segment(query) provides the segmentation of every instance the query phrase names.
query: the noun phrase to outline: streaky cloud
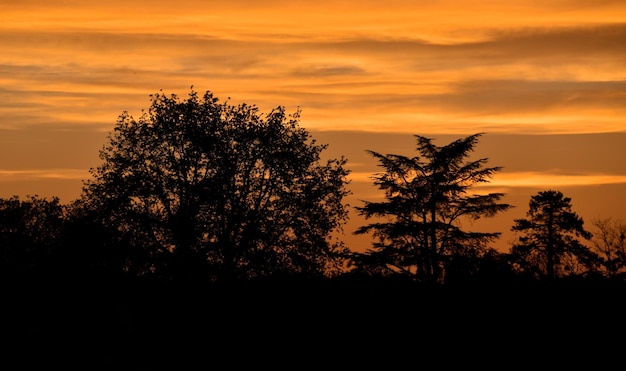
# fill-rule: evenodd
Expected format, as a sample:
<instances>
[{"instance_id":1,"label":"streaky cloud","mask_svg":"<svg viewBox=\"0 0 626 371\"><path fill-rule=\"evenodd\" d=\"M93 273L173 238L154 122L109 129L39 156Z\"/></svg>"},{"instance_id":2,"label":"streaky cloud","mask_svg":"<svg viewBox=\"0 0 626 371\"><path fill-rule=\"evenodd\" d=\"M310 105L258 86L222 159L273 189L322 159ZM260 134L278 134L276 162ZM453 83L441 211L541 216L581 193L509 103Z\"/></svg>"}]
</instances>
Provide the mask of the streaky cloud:
<instances>
[{"instance_id":1,"label":"streaky cloud","mask_svg":"<svg viewBox=\"0 0 626 371\"><path fill-rule=\"evenodd\" d=\"M12 181L16 179L24 180L25 179L69 179L74 180L78 179L82 180L89 177L89 172L85 169L57 168L47 168L45 169L28 169L12 170L0 169L0 182Z\"/></svg>"}]
</instances>

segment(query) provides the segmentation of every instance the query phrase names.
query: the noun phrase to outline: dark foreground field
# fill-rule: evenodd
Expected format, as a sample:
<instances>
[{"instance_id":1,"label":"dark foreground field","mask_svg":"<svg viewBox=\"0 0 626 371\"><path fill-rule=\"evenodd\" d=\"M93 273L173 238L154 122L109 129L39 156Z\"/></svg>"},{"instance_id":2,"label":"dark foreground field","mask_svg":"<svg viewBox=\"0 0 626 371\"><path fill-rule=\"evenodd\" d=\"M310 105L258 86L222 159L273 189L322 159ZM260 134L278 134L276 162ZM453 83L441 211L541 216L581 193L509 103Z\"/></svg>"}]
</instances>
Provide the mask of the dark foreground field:
<instances>
[{"instance_id":1,"label":"dark foreground field","mask_svg":"<svg viewBox=\"0 0 626 371\"><path fill-rule=\"evenodd\" d=\"M519 285L503 284L427 287L404 283L372 281L300 282L285 281L223 286L170 286L128 283L82 285L78 283L42 282L7 286L3 292L2 315L3 359L15 369L31 369L56 365L67 368L96 369L174 369L253 369L270 367L276 369L387 369L413 368L424 369L481 367L494 369L565 368L590 365L596 371L626 355L626 310L624 285L576 283L545 285L535 284Z\"/></svg>"}]
</instances>

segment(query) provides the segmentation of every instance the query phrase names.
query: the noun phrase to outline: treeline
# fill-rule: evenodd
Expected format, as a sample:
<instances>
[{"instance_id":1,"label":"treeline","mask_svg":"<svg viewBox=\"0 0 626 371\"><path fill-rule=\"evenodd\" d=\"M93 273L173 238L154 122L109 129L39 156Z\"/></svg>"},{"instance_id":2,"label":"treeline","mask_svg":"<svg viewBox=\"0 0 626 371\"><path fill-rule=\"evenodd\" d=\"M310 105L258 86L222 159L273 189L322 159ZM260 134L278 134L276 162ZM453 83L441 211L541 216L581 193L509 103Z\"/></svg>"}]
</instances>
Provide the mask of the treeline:
<instances>
[{"instance_id":1,"label":"treeline","mask_svg":"<svg viewBox=\"0 0 626 371\"><path fill-rule=\"evenodd\" d=\"M325 147L298 125L299 112L289 116L281 106L262 116L255 106L221 103L209 91L200 98L193 90L186 100L160 94L152 96L152 106L137 119L123 112L100 153L102 164L91 169L92 178L84 182L81 198L69 203L33 196L0 199L0 275L3 358L9 368L69 367L151 369L212 367L296 367L399 368L408 365L461 367L512 364L522 367L549 366L618 364L622 345L618 336L624 329L625 225L612 219L596 221L593 236L571 207L570 199L557 190L545 190L530 198L527 216L511 226L521 236L506 254L488 247L500 233L480 233L464 229L461 220L494 217L509 207L501 193L475 194L471 188L494 177L501 168L487 166L487 159L467 160L482 134L471 135L440 147L418 135L416 157L370 152L383 169L373 180L386 197L380 202L366 202L354 209L369 221L354 233L372 235L372 248L362 254L349 250L338 237L348 215L346 158L321 161Z\"/></svg>"},{"instance_id":2,"label":"treeline","mask_svg":"<svg viewBox=\"0 0 626 371\"><path fill-rule=\"evenodd\" d=\"M385 196L382 202L367 202L353 209L372 223L359 227L356 234L372 234L372 248L364 253L353 252L337 237L350 212L343 199L350 194L346 158L321 161L326 145L318 143L299 123L299 111L288 115L281 106L264 115L253 105L234 105L220 101L208 91L202 97L192 90L186 100L160 93L151 96L151 108L136 119L124 111L100 152L101 164L91 169L92 178L85 181L80 199L62 205L57 198L48 199L35 196L0 199L0 269L4 282L56 279L79 282L142 282L156 285L197 286L225 283L251 286L265 282L279 283L356 285L387 282L396 285L450 286L470 283L493 284L535 284L541 282L622 282L626 276L626 225L617 219L593 220L594 231L587 230L581 217L572 210L570 199L557 190L544 190L530 198L526 218L515 220L512 230L518 231L518 239L505 254L489 246L501 234L476 232L463 229L462 220L494 217L511 207L502 193L475 194L471 188L495 177L502 167L487 167L488 159L468 160L483 133L471 135L443 146L435 146L430 139L416 134L416 156L368 152L383 169L372 180Z\"/></svg>"}]
</instances>

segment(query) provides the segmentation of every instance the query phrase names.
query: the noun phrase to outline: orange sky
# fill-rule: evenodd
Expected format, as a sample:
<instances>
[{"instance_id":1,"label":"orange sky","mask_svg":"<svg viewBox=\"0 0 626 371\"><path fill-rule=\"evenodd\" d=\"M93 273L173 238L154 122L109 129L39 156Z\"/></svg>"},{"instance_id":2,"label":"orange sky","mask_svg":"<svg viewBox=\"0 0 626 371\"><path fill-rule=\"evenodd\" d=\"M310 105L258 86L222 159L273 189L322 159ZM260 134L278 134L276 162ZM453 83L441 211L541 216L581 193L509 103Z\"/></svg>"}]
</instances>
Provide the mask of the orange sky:
<instances>
[{"instance_id":1,"label":"orange sky","mask_svg":"<svg viewBox=\"0 0 626 371\"><path fill-rule=\"evenodd\" d=\"M590 226L593 217L626 218L626 2L620 0L468 1L225 1L17 1L0 3L0 161L0 197L35 195L58 196L69 202L80 194L81 180L89 178L88 169L98 164L98 151L124 109L137 116L149 105L149 95L160 90L185 97L191 85L198 91L212 90L218 98L257 105L265 111L282 104L291 112L302 108L301 125L329 146L329 155L346 155L352 174L352 206L380 196L368 178L379 168L364 150L414 155L413 134L432 136L441 145L470 133L485 132L476 153L490 159L489 165L505 167L489 186L509 195L504 201L517 207L485 228L506 233L516 217L524 216L530 196L543 189L558 189L571 199L574 208ZM368 241L349 236L361 222L353 211L345 240L357 251L367 248ZM498 246L506 251L509 234L505 233Z\"/></svg>"}]
</instances>

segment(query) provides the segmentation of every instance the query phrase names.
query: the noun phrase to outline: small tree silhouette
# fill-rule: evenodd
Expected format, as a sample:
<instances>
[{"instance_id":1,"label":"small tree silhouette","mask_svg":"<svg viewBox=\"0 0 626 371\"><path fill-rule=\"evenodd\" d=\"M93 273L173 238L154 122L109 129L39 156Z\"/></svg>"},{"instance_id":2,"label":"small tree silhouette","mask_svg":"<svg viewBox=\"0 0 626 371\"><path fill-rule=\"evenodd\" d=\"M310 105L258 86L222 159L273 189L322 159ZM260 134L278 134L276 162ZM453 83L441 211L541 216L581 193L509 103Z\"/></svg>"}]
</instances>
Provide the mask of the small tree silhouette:
<instances>
[{"instance_id":1,"label":"small tree silhouette","mask_svg":"<svg viewBox=\"0 0 626 371\"><path fill-rule=\"evenodd\" d=\"M626 224L618 219L607 218L592 220L592 224L596 229L591 241L593 246L593 250L597 253L600 259L602 273L609 278L623 277L626 273Z\"/></svg>"},{"instance_id":2,"label":"small tree silhouette","mask_svg":"<svg viewBox=\"0 0 626 371\"><path fill-rule=\"evenodd\" d=\"M65 213L65 209L56 196L50 199L36 196L29 196L24 200L17 195L7 199L0 199L0 271L3 275L29 277L43 273L50 268L53 256L57 253L61 245Z\"/></svg>"},{"instance_id":3,"label":"small tree silhouette","mask_svg":"<svg viewBox=\"0 0 626 371\"><path fill-rule=\"evenodd\" d=\"M571 199L563 195L560 191L547 190L542 191L531 197L527 218L517 219L511 230L523 233L511 249L511 257L518 269L537 278L553 279L558 277L582 274L591 269L597 261L597 256L587 247L580 243L579 238L590 239L593 235L584 228L584 220L572 211Z\"/></svg>"}]
</instances>

